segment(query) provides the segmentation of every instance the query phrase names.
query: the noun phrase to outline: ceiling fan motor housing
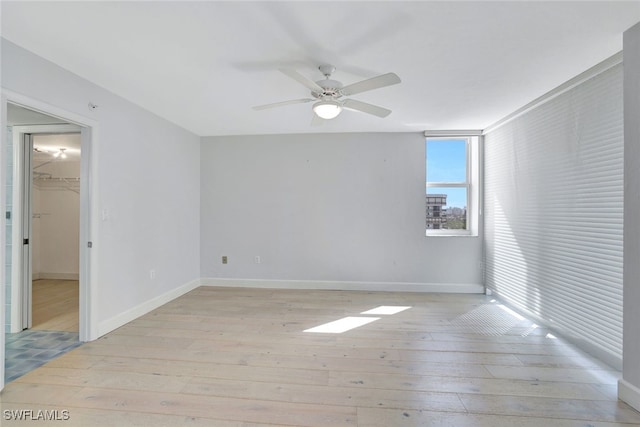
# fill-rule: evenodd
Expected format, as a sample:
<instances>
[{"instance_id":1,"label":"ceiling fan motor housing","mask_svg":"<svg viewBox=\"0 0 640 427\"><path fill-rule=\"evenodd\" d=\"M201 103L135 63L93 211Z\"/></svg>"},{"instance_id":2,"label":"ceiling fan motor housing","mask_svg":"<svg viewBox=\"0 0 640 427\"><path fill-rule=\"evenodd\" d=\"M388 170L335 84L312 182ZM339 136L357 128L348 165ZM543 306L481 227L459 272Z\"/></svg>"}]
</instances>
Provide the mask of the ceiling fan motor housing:
<instances>
[{"instance_id":1,"label":"ceiling fan motor housing","mask_svg":"<svg viewBox=\"0 0 640 427\"><path fill-rule=\"evenodd\" d=\"M329 96L332 97L339 97L343 95L340 92L343 86L341 82L327 78L327 79L317 81L316 83L323 88L323 93L313 92L312 91L312 95L316 98L321 98Z\"/></svg>"}]
</instances>

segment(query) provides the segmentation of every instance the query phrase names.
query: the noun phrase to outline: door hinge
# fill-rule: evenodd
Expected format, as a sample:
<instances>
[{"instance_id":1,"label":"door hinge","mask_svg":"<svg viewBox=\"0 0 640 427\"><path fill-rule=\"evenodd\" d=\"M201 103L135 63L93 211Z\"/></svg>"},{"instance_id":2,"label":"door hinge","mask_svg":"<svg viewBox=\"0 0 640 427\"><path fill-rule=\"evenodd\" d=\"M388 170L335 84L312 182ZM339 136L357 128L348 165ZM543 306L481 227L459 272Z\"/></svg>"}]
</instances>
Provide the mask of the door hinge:
<instances>
[{"instance_id":1,"label":"door hinge","mask_svg":"<svg viewBox=\"0 0 640 427\"><path fill-rule=\"evenodd\" d=\"M92 248L92 243L90 240L87 244L88 249L89 248Z\"/></svg>"}]
</instances>

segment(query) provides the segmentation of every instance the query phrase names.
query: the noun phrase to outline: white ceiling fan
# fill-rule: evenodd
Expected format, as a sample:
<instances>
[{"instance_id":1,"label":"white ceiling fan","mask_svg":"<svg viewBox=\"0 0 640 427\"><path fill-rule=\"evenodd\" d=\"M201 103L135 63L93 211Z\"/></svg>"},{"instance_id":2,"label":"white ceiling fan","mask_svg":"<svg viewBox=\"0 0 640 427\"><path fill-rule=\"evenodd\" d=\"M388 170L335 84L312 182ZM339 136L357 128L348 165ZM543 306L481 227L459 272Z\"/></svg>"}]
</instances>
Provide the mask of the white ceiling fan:
<instances>
[{"instance_id":1,"label":"white ceiling fan","mask_svg":"<svg viewBox=\"0 0 640 427\"><path fill-rule=\"evenodd\" d=\"M255 111L295 104L314 102L312 109L317 117L327 120L337 117L343 109L353 110L370 114L382 118L390 114L391 110L379 106L352 99L342 98L367 91L400 83L400 78L394 73L385 74L344 86L338 81L331 79L331 75L335 72L335 67L331 65L322 65L318 67L326 79L315 82L295 71L290 69L278 69L283 73L311 90L311 98L296 99L252 107Z\"/></svg>"}]
</instances>

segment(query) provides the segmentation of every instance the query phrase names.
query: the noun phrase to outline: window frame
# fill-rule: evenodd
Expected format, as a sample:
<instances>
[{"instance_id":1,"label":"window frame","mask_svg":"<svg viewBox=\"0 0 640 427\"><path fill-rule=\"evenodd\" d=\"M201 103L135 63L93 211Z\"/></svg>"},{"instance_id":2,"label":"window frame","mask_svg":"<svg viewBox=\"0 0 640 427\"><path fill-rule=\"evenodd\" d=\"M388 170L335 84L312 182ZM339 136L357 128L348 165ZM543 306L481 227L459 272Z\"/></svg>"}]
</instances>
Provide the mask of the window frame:
<instances>
[{"instance_id":1,"label":"window frame","mask_svg":"<svg viewBox=\"0 0 640 427\"><path fill-rule=\"evenodd\" d=\"M481 135L481 131L455 132L451 132L433 134L425 131L425 169L428 158L428 141L458 140L456 141L465 140L465 155L466 159L465 172L465 181L442 182L430 181L426 181L427 175L425 172L425 198L427 197L429 188L466 188L466 229L427 229L425 223L425 236L429 237L436 236L478 236L478 231L479 215L478 190L480 185L479 180L478 168L479 162L479 148ZM425 217L427 212L425 205Z\"/></svg>"}]
</instances>

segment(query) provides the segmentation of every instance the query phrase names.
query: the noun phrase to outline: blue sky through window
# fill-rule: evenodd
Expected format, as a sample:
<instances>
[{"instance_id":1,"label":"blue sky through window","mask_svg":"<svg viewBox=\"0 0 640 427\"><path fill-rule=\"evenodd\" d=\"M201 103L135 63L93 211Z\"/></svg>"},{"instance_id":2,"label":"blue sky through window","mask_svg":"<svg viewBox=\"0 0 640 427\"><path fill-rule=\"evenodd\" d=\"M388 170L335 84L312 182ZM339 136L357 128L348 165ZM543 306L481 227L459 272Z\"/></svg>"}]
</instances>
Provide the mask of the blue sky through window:
<instances>
[{"instance_id":1,"label":"blue sky through window","mask_svg":"<svg viewBox=\"0 0 640 427\"><path fill-rule=\"evenodd\" d=\"M451 139L428 139L427 146L426 173L426 180L429 182L466 182L466 140L453 138ZM467 204L466 188L451 188L433 187L427 189L427 193L432 194L447 194L447 206L464 208Z\"/></svg>"}]
</instances>

